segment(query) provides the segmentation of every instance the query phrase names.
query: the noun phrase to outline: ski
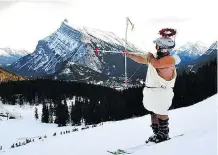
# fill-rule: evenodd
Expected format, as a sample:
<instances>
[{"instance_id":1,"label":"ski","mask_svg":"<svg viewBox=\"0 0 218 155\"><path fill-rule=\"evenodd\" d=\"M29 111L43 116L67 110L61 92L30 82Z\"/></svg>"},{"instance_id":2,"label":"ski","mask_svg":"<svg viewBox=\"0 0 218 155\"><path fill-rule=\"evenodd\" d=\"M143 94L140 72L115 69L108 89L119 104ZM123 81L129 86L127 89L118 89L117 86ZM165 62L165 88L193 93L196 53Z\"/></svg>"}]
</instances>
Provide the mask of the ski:
<instances>
[{"instance_id":1,"label":"ski","mask_svg":"<svg viewBox=\"0 0 218 155\"><path fill-rule=\"evenodd\" d=\"M156 143L152 142L152 143L148 141L146 141L147 146L148 146L156 144L165 142L171 140L173 138L179 137L185 135L183 134L178 134L180 135L176 135L174 136L169 138L169 139ZM149 145L149 144L150 144L151 145Z\"/></svg>"},{"instance_id":2,"label":"ski","mask_svg":"<svg viewBox=\"0 0 218 155\"><path fill-rule=\"evenodd\" d=\"M179 134L174 136L173 136L166 140L158 143L150 142L145 141L145 143L140 145L135 146L130 148L122 149L118 149L115 151L106 151L109 153L116 155L120 155L131 154L138 150L139 149L145 146L150 146L165 142L170 140L174 138L183 136L185 134Z\"/></svg>"},{"instance_id":3,"label":"ski","mask_svg":"<svg viewBox=\"0 0 218 155\"><path fill-rule=\"evenodd\" d=\"M106 151L108 152L115 155L119 155L128 154L132 154L130 153L120 149L118 149L118 150L113 152L111 151Z\"/></svg>"}]
</instances>

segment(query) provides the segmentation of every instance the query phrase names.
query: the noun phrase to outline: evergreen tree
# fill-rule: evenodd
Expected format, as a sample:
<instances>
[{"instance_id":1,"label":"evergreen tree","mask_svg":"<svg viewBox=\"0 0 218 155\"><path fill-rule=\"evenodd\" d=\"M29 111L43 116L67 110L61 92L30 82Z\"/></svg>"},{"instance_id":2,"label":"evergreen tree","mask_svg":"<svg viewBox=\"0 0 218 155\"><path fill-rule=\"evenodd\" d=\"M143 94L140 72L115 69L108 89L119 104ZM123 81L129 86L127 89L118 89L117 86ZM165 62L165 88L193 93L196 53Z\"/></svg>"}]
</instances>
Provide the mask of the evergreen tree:
<instances>
[{"instance_id":1,"label":"evergreen tree","mask_svg":"<svg viewBox=\"0 0 218 155\"><path fill-rule=\"evenodd\" d=\"M44 123L49 123L49 114L48 107L44 101L44 99L42 104L43 104L42 112L42 116L41 121Z\"/></svg>"},{"instance_id":2,"label":"evergreen tree","mask_svg":"<svg viewBox=\"0 0 218 155\"><path fill-rule=\"evenodd\" d=\"M38 114L38 108L35 107L35 118L37 121L39 117Z\"/></svg>"},{"instance_id":3,"label":"evergreen tree","mask_svg":"<svg viewBox=\"0 0 218 155\"><path fill-rule=\"evenodd\" d=\"M81 105L78 97L76 95L75 99L75 103L73 104L72 102L71 111L71 117L72 125L81 125L81 117L82 119L81 110Z\"/></svg>"},{"instance_id":4,"label":"evergreen tree","mask_svg":"<svg viewBox=\"0 0 218 155\"><path fill-rule=\"evenodd\" d=\"M52 102L50 100L49 107L49 122L52 123L54 122L53 118L54 112L54 108Z\"/></svg>"},{"instance_id":5,"label":"evergreen tree","mask_svg":"<svg viewBox=\"0 0 218 155\"><path fill-rule=\"evenodd\" d=\"M124 119L143 115L147 113L143 106L142 102L143 94L142 95L143 86L130 88L120 91L106 87L83 83L57 80L39 79L40 78L32 80L14 81L5 82L0 83L0 95L3 104L15 104L15 99L17 104L23 105L26 101L34 105L43 104L42 116L41 122L52 122L52 115L56 117L55 122L63 125L69 122L69 113L66 102L64 98L64 104L61 104L61 98L56 101L53 99L61 95L71 99L73 95L76 96L75 101L70 108L71 109L70 114L72 125L79 125L83 118L87 124L97 123L99 120L104 121L110 121ZM171 109L189 106L205 99L217 93L217 60L216 60L201 64L201 67L195 72L184 71L182 75L182 70L177 78L174 90L174 95L173 102ZM45 98L48 99L48 105L44 103ZM54 100L54 102L50 104L49 99Z\"/></svg>"},{"instance_id":6,"label":"evergreen tree","mask_svg":"<svg viewBox=\"0 0 218 155\"><path fill-rule=\"evenodd\" d=\"M19 104L21 108L21 104L22 106L24 102L23 99L23 95L20 95L19 98Z\"/></svg>"},{"instance_id":7,"label":"evergreen tree","mask_svg":"<svg viewBox=\"0 0 218 155\"><path fill-rule=\"evenodd\" d=\"M69 116L68 107L66 103L62 104L62 100L60 98L56 98L55 100L55 104L57 105L55 109L55 117L56 115L55 123L59 125L57 126L66 126L66 125L69 121Z\"/></svg>"},{"instance_id":8,"label":"evergreen tree","mask_svg":"<svg viewBox=\"0 0 218 155\"><path fill-rule=\"evenodd\" d=\"M64 112L64 120L66 120L66 123L69 123L70 119L69 111L68 106L66 101L66 97L64 100L64 106L63 104Z\"/></svg>"},{"instance_id":9,"label":"evergreen tree","mask_svg":"<svg viewBox=\"0 0 218 155\"><path fill-rule=\"evenodd\" d=\"M73 102L72 101L71 108L71 113L70 114L71 118L71 122L72 126L76 125L77 123L77 118L75 114L76 108Z\"/></svg>"}]
</instances>

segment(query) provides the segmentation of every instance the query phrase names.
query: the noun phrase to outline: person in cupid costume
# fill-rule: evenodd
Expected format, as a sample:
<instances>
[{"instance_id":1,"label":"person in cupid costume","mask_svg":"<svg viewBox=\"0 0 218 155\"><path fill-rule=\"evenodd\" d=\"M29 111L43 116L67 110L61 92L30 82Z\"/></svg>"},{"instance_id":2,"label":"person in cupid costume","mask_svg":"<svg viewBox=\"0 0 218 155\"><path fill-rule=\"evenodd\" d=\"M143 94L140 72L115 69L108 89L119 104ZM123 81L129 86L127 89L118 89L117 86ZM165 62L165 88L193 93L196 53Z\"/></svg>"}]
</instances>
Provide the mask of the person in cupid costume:
<instances>
[{"instance_id":1,"label":"person in cupid costume","mask_svg":"<svg viewBox=\"0 0 218 155\"><path fill-rule=\"evenodd\" d=\"M167 28L159 31L160 37L153 41L157 50L155 54L149 52L148 55L144 56L137 55L133 53L127 51L123 51L123 55L126 54L126 56L136 62L143 64L147 64L148 66L144 89L143 90L143 104L145 108L150 112L151 118L151 127L154 134L148 138L147 142L153 142L158 143L169 139L169 121L168 110L172 104L172 100L174 96L173 86L174 87L177 75L176 68L175 66L180 62L180 58L176 55L171 55L171 51L175 46L175 37L172 39L171 37L176 35L176 30Z\"/></svg>"}]
</instances>

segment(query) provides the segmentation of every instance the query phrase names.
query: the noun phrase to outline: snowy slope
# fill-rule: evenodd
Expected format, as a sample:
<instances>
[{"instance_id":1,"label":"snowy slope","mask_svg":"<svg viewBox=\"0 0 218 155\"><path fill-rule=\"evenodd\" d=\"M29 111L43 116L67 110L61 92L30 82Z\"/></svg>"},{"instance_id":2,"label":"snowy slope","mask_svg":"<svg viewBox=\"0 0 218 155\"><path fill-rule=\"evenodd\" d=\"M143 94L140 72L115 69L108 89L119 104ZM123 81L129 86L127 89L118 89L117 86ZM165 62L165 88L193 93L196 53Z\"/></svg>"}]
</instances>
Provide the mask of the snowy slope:
<instances>
[{"instance_id":1,"label":"snowy slope","mask_svg":"<svg viewBox=\"0 0 218 155\"><path fill-rule=\"evenodd\" d=\"M56 128L55 125L44 124L34 121L32 113L30 116L22 120L0 121L0 145L3 145L3 149L6 152L1 152L3 155L46 155L50 154L55 155L61 155L59 154L70 155L74 154L77 155L109 155L106 151L107 149L128 148L143 144L145 140L151 135L150 122L150 118L147 116L121 121L104 123L103 126L98 126L95 128L86 129L64 135L57 134L57 136L52 136L54 131L59 131L74 128L69 126L61 128ZM216 140L217 136L217 122L216 111L218 108L217 99L217 95L216 95L204 101L189 107L172 110L170 112L170 134L173 135L184 133L183 137L176 138L166 142L147 147L142 147L135 152L134 155L143 155L141 154L154 155L164 154L171 155L183 155L187 154L198 155L217 155L217 144ZM19 137L23 137L43 135L47 133L48 138L41 140L36 140L24 146L11 149L7 148L9 144L14 142Z\"/></svg>"},{"instance_id":2,"label":"snowy slope","mask_svg":"<svg viewBox=\"0 0 218 155\"><path fill-rule=\"evenodd\" d=\"M0 119L2 120L5 118L1 117L2 116L6 116L15 118L19 119L17 118L21 118L21 116L16 112L18 111L14 111L16 110L11 111L6 108L8 106L3 106L1 102L0 103L0 114L1 114Z\"/></svg>"}]
</instances>

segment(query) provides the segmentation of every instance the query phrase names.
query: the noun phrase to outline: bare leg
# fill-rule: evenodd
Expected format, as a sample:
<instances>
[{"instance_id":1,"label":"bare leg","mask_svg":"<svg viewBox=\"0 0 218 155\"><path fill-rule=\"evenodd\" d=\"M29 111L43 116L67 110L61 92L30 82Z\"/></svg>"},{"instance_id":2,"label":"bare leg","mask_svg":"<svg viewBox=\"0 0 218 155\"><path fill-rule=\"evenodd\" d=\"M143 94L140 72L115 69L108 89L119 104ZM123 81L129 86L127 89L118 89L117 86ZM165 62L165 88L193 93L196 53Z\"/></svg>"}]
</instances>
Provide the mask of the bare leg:
<instances>
[{"instance_id":1,"label":"bare leg","mask_svg":"<svg viewBox=\"0 0 218 155\"><path fill-rule=\"evenodd\" d=\"M157 134L159 130L159 124L158 115L153 113L151 115L151 123L150 127L152 128L153 134L154 135L150 136L146 142L146 143L150 141L154 141L154 139Z\"/></svg>"},{"instance_id":2,"label":"bare leg","mask_svg":"<svg viewBox=\"0 0 218 155\"><path fill-rule=\"evenodd\" d=\"M153 113L151 115L151 127L153 131L154 134L157 134L159 129L159 124L158 115Z\"/></svg>"},{"instance_id":3,"label":"bare leg","mask_svg":"<svg viewBox=\"0 0 218 155\"><path fill-rule=\"evenodd\" d=\"M158 115L157 117L162 120L166 120L169 119L168 115Z\"/></svg>"},{"instance_id":4,"label":"bare leg","mask_svg":"<svg viewBox=\"0 0 218 155\"><path fill-rule=\"evenodd\" d=\"M151 114L151 120L152 124L159 124L158 119L158 115L156 114Z\"/></svg>"}]
</instances>

